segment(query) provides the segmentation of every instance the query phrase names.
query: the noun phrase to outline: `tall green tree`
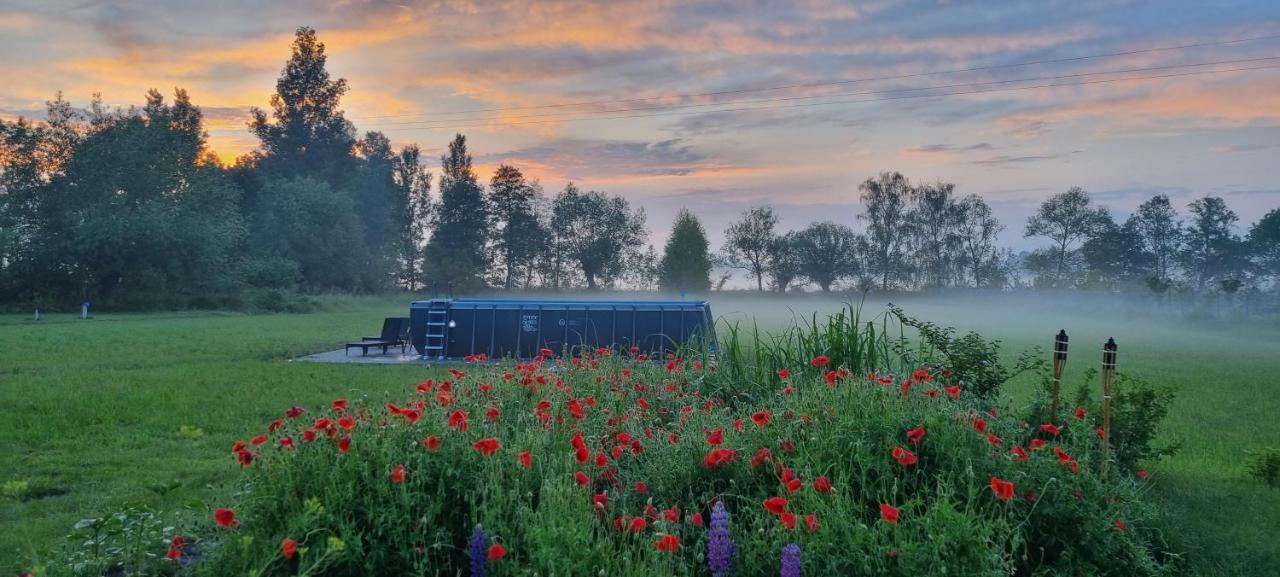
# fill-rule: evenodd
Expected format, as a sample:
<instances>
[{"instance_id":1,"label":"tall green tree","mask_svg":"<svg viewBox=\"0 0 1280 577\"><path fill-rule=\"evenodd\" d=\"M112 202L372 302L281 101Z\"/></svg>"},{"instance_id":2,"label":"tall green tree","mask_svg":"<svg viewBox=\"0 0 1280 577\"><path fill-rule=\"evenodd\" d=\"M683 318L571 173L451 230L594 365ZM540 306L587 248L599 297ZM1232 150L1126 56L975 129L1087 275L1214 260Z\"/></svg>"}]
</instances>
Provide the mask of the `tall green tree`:
<instances>
[{"instance_id":1,"label":"tall green tree","mask_svg":"<svg viewBox=\"0 0 1280 577\"><path fill-rule=\"evenodd\" d=\"M542 195L538 184L527 181L519 169L513 166L503 164L498 167L490 181L488 196L493 233L493 245L500 268L497 272L499 285L508 290L512 290L521 279L526 279L538 255L545 251L549 236L538 217L537 208Z\"/></svg>"},{"instance_id":2,"label":"tall green tree","mask_svg":"<svg viewBox=\"0 0 1280 577\"><path fill-rule=\"evenodd\" d=\"M709 251L709 244L703 227L694 214L686 209L681 209L676 217L671 234L666 243L660 267L661 286L665 289L695 292L704 292L709 290L711 285L710 274L712 267Z\"/></svg>"},{"instance_id":3,"label":"tall green tree","mask_svg":"<svg viewBox=\"0 0 1280 577\"><path fill-rule=\"evenodd\" d=\"M1184 241L1181 253L1182 264L1199 291L1203 290L1212 283L1230 279L1240 280L1248 267L1246 247L1241 239L1233 231L1234 224L1238 221L1238 217L1220 197L1205 197L1189 203L1189 210L1192 216L1183 237Z\"/></svg>"},{"instance_id":4,"label":"tall green tree","mask_svg":"<svg viewBox=\"0 0 1280 577\"><path fill-rule=\"evenodd\" d=\"M856 253L858 246L858 236L850 227L827 221L812 224L797 233L793 239L799 269L804 278L818 285L823 292L829 292L833 284L840 280L858 275Z\"/></svg>"},{"instance_id":5,"label":"tall green tree","mask_svg":"<svg viewBox=\"0 0 1280 577\"><path fill-rule=\"evenodd\" d=\"M364 240L361 222L350 195L343 191L334 189L324 181L310 177L267 180L257 201L256 215L262 230L271 230L272 234L259 237L255 242L261 259L274 264L278 255L289 255L297 265L304 287L315 291L334 290L355 290L361 288L364 278Z\"/></svg>"},{"instance_id":6,"label":"tall green tree","mask_svg":"<svg viewBox=\"0 0 1280 577\"><path fill-rule=\"evenodd\" d=\"M553 253L560 255L581 273L588 289L594 290L602 284L608 284L624 272L629 253L639 250L646 236L644 210L632 211L629 203L619 195L611 197L596 191L582 192L570 182L554 199L552 209ZM561 277L552 281L557 288L565 285Z\"/></svg>"},{"instance_id":7,"label":"tall green tree","mask_svg":"<svg viewBox=\"0 0 1280 577\"><path fill-rule=\"evenodd\" d=\"M938 182L934 184L922 184L911 189L912 206L907 220L909 233L914 239L913 246L917 253L913 259L919 263L922 285L941 288L953 277L952 271L959 258L960 237L958 231L962 214L954 198L954 184Z\"/></svg>"},{"instance_id":8,"label":"tall green tree","mask_svg":"<svg viewBox=\"0 0 1280 577\"><path fill-rule=\"evenodd\" d=\"M790 231L776 237L769 245L769 265L767 272L770 278L771 289L783 294L790 288L792 284L804 274L799 247L800 242L797 231Z\"/></svg>"},{"instance_id":9,"label":"tall green tree","mask_svg":"<svg viewBox=\"0 0 1280 577\"><path fill-rule=\"evenodd\" d=\"M392 241L396 263L398 284L414 292L424 285L425 246L430 224L432 205L430 194L432 176L420 162L420 148L416 144L403 147L393 160L394 195L391 203Z\"/></svg>"},{"instance_id":10,"label":"tall green tree","mask_svg":"<svg viewBox=\"0 0 1280 577\"><path fill-rule=\"evenodd\" d=\"M1024 233L1025 237L1045 237L1053 242L1052 253L1055 266L1050 285L1055 286L1064 286L1072 254L1084 240L1095 234L1108 220L1108 213L1105 208L1094 206L1087 192L1079 187L1073 187L1065 192L1052 196L1041 205L1037 213L1029 218Z\"/></svg>"},{"instance_id":11,"label":"tall green tree","mask_svg":"<svg viewBox=\"0 0 1280 577\"><path fill-rule=\"evenodd\" d=\"M764 278L770 263L770 250L777 237L775 230L778 223L778 218L771 206L752 207L744 212L739 220L731 224L725 231L725 243L722 251L725 261L733 268L746 269L757 281L757 290L764 291Z\"/></svg>"},{"instance_id":12,"label":"tall green tree","mask_svg":"<svg viewBox=\"0 0 1280 577\"><path fill-rule=\"evenodd\" d=\"M395 252L391 246L390 237L397 228L392 218L393 204L397 203L397 186L395 180L396 159L389 140L384 134L370 131L357 143L356 148L359 153L359 167L350 186L353 202L361 219L364 238L366 269L365 280L366 288L373 290L386 287L395 279Z\"/></svg>"},{"instance_id":13,"label":"tall green tree","mask_svg":"<svg viewBox=\"0 0 1280 577\"><path fill-rule=\"evenodd\" d=\"M325 45L319 41L315 30L302 26L296 32L291 56L282 72L270 101L271 113L253 107L250 131L260 139L261 159L257 166L273 178L288 178L310 176L322 179L334 188L344 188L348 183L355 165L353 151L356 141L354 128L339 108L341 98L349 89L345 79L332 79L326 68Z\"/></svg>"},{"instance_id":14,"label":"tall green tree","mask_svg":"<svg viewBox=\"0 0 1280 577\"><path fill-rule=\"evenodd\" d=\"M1140 205L1135 215L1137 228L1147 249L1154 258L1154 274L1156 279L1164 281L1170 278L1173 266L1177 257L1182 235L1182 226L1176 211L1172 206L1167 195L1157 194Z\"/></svg>"},{"instance_id":15,"label":"tall green tree","mask_svg":"<svg viewBox=\"0 0 1280 577\"><path fill-rule=\"evenodd\" d=\"M880 277L881 289L886 291L899 274L900 264L903 260L903 248L908 232L907 227L911 187L906 177L897 172L884 172L874 179L868 179L860 185L861 197L864 211L859 218L867 222L867 239L871 249L876 275Z\"/></svg>"},{"instance_id":16,"label":"tall green tree","mask_svg":"<svg viewBox=\"0 0 1280 577\"><path fill-rule=\"evenodd\" d=\"M959 248L965 265L976 288L986 287L993 278L995 264L998 259L997 236L1004 228L995 216L990 207L980 195L970 194L963 198L957 205L959 216L956 230L959 240Z\"/></svg>"},{"instance_id":17,"label":"tall green tree","mask_svg":"<svg viewBox=\"0 0 1280 577\"><path fill-rule=\"evenodd\" d=\"M1259 271L1264 275L1270 276L1275 281L1280 281L1280 209L1273 209L1251 226L1247 239L1250 251L1256 262Z\"/></svg>"},{"instance_id":18,"label":"tall green tree","mask_svg":"<svg viewBox=\"0 0 1280 577\"><path fill-rule=\"evenodd\" d=\"M1155 257L1147 248L1137 215L1132 216L1122 225L1116 224L1109 214L1102 225L1081 245L1080 252L1093 282L1108 288L1142 285L1148 278L1154 278Z\"/></svg>"},{"instance_id":19,"label":"tall green tree","mask_svg":"<svg viewBox=\"0 0 1280 577\"><path fill-rule=\"evenodd\" d=\"M430 282L453 286L463 290L474 290L485 286L485 272L487 268L486 247L490 236L488 206L472 166L472 158L468 150L465 136L458 133L448 146L448 152L441 158L440 203L433 215L433 231L426 250L427 271Z\"/></svg>"}]
</instances>

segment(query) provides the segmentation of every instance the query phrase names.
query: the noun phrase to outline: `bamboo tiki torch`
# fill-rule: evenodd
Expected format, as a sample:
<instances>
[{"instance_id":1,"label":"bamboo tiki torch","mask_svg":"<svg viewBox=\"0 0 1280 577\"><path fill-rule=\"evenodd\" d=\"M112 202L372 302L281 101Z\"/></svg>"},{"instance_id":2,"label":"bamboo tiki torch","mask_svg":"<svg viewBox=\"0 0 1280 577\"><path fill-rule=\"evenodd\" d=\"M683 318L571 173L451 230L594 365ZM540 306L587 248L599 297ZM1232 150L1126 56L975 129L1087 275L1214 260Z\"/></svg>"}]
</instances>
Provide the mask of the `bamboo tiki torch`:
<instances>
[{"instance_id":1,"label":"bamboo tiki torch","mask_svg":"<svg viewBox=\"0 0 1280 577\"><path fill-rule=\"evenodd\" d=\"M1050 419L1056 419L1058 414L1059 407L1060 389L1061 378L1064 370L1068 349L1068 336L1064 330L1060 330L1055 339L1053 362L1053 375L1051 408Z\"/></svg>"},{"instance_id":2,"label":"bamboo tiki torch","mask_svg":"<svg viewBox=\"0 0 1280 577\"><path fill-rule=\"evenodd\" d=\"M1102 374L1103 396L1103 426L1102 431L1103 457L1101 465L1101 473L1104 479L1107 472L1109 456L1111 424L1110 425L1112 395L1117 353L1117 345L1112 337L1104 345L1103 353Z\"/></svg>"}]
</instances>

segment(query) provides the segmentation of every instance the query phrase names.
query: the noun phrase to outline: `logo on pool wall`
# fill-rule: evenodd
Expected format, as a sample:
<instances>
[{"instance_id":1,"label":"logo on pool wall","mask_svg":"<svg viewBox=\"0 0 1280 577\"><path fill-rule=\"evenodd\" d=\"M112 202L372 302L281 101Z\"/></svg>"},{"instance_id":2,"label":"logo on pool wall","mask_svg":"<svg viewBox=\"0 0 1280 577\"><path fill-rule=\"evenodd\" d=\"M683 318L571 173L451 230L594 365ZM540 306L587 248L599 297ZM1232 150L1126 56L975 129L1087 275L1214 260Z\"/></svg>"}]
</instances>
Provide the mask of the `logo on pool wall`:
<instances>
[{"instance_id":1,"label":"logo on pool wall","mask_svg":"<svg viewBox=\"0 0 1280 577\"><path fill-rule=\"evenodd\" d=\"M526 314L521 316L521 330L524 332L537 332L538 328L538 315L534 314Z\"/></svg>"}]
</instances>

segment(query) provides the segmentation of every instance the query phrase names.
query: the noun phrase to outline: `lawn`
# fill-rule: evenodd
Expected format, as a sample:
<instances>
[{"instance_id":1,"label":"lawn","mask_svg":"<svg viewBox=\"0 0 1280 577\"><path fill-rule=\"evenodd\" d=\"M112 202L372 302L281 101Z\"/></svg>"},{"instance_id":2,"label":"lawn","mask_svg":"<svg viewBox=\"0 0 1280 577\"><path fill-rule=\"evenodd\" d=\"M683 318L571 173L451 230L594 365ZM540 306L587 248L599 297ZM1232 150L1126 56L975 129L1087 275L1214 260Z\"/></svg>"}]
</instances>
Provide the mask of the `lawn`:
<instances>
[{"instance_id":1,"label":"lawn","mask_svg":"<svg viewBox=\"0 0 1280 577\"><path fill-rule=\"evenodd\" d=\"M348 338L376 330L382 317L404 313L406 297L331 300L323 312L303 315L175 314L101 315L90 321L55 315L36 324L22 316L0 316L0 480L29 482L24 498L0 497L0 572L14 573L31 554L46 549L83 517L104 514L121 503L138 501L173 508L192 498L209 498L229 489L238 467L225 455L232 442L293 405L318 406L340 395L401 396L429 371L421 367L342 365L290 362L290 358L330 348ZM1047 345L1058 327L1072 334L1073 354L1068 364L1068 390L1099 356L1098 346L1109 335L1121 343L1120 370L1180 391L1165 432L1166 439L1184 442L1178 455L1149 467L1154 481L1153 497L1170 511L1170 528L1186 538L1195 566L1205 575L1279 574L1280 492L1249 478L1244 469L1247 451L1279 445L1280 331L1259 329L1203 329L1139 322L1122 314L1081 314L1078 310L1046 312L1033 305L910 300L902 303L911 314L1003 339L1010 353L1035 344ZM712 299L717 313L734 320L756 317L765 329L790 321L786 306L801 314L834 309L833 300L797 299L780 302L729 297ZM1025 399L1032 383L1024 378L1008 389L1014 399Z\"/></svg>"}]
</instances>

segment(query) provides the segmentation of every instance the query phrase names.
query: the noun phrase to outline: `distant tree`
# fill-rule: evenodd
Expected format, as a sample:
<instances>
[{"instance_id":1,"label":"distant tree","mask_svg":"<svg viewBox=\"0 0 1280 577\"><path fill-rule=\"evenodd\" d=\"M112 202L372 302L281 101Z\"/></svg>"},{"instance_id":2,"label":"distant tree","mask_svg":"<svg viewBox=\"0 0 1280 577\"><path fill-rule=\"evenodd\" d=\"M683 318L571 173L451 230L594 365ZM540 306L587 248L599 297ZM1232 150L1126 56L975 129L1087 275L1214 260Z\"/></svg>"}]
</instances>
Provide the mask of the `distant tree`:
<instances>
[{"instance_id":1,"label":"distant tree","mask_svg":"<svg viewBox=\"0 0 1280 577\"><path fill-rule=\"evenodd\" d=\"M490 237L488 207L472 166L464 135L457 134L448 147L448 152L441 157L440 203L433 215L433 231L426 250L426 267L429 280L442 286L449 284L463 290L473 290L484 286L484 274L487 268L486 245Z\"/></svg>"},{"instance_id":2,"label":"distant tree","mask_svg":"<svg viewBox=\"0 0 1280 577\"><path fill-rule=\"evenodd\" d=\"M769 247L769 259L770 265L767 271L772 289L780 293L786 292L795 281L803 275L803 270L799 250L798 232L792 231L776 237Z\"/></svg>"},{"instance_id":3,"label":"distant tree","mask_svg":"<svg viewBox=\"0 0 1280 577\"><path fill-rule=\"evenodd\" d=\"M993 260L997 259L998 250L996 244L997 236L1004 228L994 215L990 207L981 196L971 194L962 199L958 204L957 234L963 259L975 286L979 288L986 286L993 280L989 274L992 270Z\"/></svg>"},{"instance_id":4,"label":"distant tree","mask_svg":"<svg viewBox=\"0 0 1280 577\"><path fill-rule=\"evenodd\" d=\"M292 47L292 54L277 82L276 91L271 98L271 115L256 107L251 110L250 130L261 140L261 159L257 165L271 177L313 176L322 179L335 188L343 188L354 173L355 130L339 108L341 97L349 90L345 79L332 80L325 66L327 58L324 45L311 27L298 28Z\"/></svg>"},{"instance_id":5,"label":"distant tree","mask_svg":"<svg viewBox=\"0 0 1280 577\"><path fill-rule=\"evenodd\" d=\"M398 203L395 176L395 156L388 138L380 132L369 132L356 146L360 156L360 162L350 187L354 204L361 218L367 262L366 267L365 284L368 289L384 288L394 277L396 251L391 249L389 238L397 228L392 219L393 205Z\"/></svg>"},{"instance_id":6,"label":"distant tree","mask_svg":"<svg viewBox=\"0 0 1280 577\"><path fill-rule=\"evenodd\" d=\"M1203 290L1213 282L1242 276L1248 267L1246 246L1232 230L1239 217L1229 209L1221 197L1206 197L1192 202L1189 206L1192 217L1183 236L1184 242L1181 253L1182 264L1199 291Z\"/></svg>"},{"instance_id":7,"label":"distant tree","mask_svg":"<svg viewBox=\"0 0 1280 577\"><path fill-rule=\"evenodd\" d=\"M861 200L864 205L864 213L859 217L867 222L867 237L873 257L874 271L880 278L881 289L886 290L895 278L903 258L902 249L907 232L908 203L912 189L907 179L900 173L882 172L877 179L869 179L860 185Z\"/></svg>"},{"instance_id":8,"label":"distant tree","mask_svg":"<svg viewBox=\"0 0 1280 577\"><path fill-rule=\"evenodd\" d=\"M1137 215L1132 216L1122 225L1117 225L1109 214L1103 224L1081 245L1080 252L1086 266L1099 283L1111 287L1122 285L1139 286L1154 275L1155 257L1147 248Z\"/></svg>"},{"instance_id":9,"label":"distant tree","mask_svg":"<svg viewBox=\"0 0 1280 577\"><path fill-rule=\"evenodd\" d=\"M254 244L262 255L289 255L297 263L305 287L315 290L354 290L361 286L364 270L363 254L364 250L361 222L350 195L340 190L335 190L324 181L309 177L287 179L271 179L265 182L256 209L260 232Z\"/></svg>"},{"instance_id":10,"label":"distant tree","mask_svg":"<svg viewBox=\"0 0 1280 577\"><path fill-rule=\"evenodd\" d=\"M1082 188L1072 187L1066 192L1053 196L1044 202L1037 213L1028 219L1024 237L1043 236L1054 242L1053 253L1055 264L1050 285L1061 286L1071 260L1070 256L1078 244L1092 235L1107 222L1108 214L1105 208L1092 206L1089 196Z\"/></svg>"},{"instance_id":11,"label":"distant tree","mask_svg":"<svg viewBox=\"0 0 1280 577\"><path fill-rule=\"evenodd\" d=\"M1259 271L1263 274L1269 276L1275 281L1280 281L1280 209L1272 209L1251 227L1248 236L1249 249L1255 260Z\"/></svg>"},{"instance_id":12,"label":"distant tree","mask_svg":"<svg viewBox=\"0 0 1280 577\"><path fill-rule=\"evenodd\" d=\"M858 237L849 227L828 221L812 224L797 233L794 238L794 249L801 274L810 281L818 285L823 292L829 292L833 283L858 274L856 256Z\"/></svg>"},{"instance_id":13,"label":"distant tree","mask_svg":"<svg viewBox=\"0 0 1280 577\"><path fill-rule=\"evenodd\" d=\"M490 181L489 192L489 203L494 239L494 247L500 266L500 285L509 290L515 287L517 281L526 276L536 257L544 251L549 237L538 217L537 210L541 192L537 184L528 182L518 168L504 164L499 167Z\"/></svg>"},{"instance_id":14,"label":"distant tree","mask_svg":"<svg viewBox=\"0 0 1280 577\"><path fill-rule=\"evenodd\" d=\"M1175 211L1166 195L1158 194L1140 205L1135 215L1137 227L1147 249L1154 258L1154 275L1160 279L1170 279L1172 266L1177 256L1182 234L1182 226Z\"/></svg>"},{"instance_id":15,"label":"distant tree","mask_svg":"<svg viewBox=\"0 0 1280 577\"><path fill-rule=\"evenodd\" d=\"M609 283L624 272L629 253L638 250L646 236L643 210L632 211L628 202L622 197L610 197L595 191L582 193L571 183L554 199L552 225L554 250L556 255L562 255L566 262L574 264L584 277L588 289L594 290L602 283ZM562 286L558 278L554 286Z\"/></svg>"},{"instance_id":16,"label":"distant tree","mask_svg":"<svg viewBox=\"0 0 1280 577\"><path fill-rule=\"evenodd\" d=\"M775 229L779 219L770 206L752 207L743 213L741 219L731 224L725 231L725 243L722 251L725 263L732 268L744 269L757 279L757 290L764 291L764 277L770 264L770 249L776 238Z\"/></svg>"},{"instance_id":17,"label":"distant tree","mask_svg":"<svg viewBox=\"0 0 1280 577\"><path fill-rule=\"evenodd\" d=\"M908 214L908 234L915 238L913 244L917 254L914 259L919 265L922 276L922 284L939 288L945 285L952 276L952 270L960 255L958 250L961 242L959 229L962 213L953 196L954 184L939 182L934 184L925 184L911 188L912 206Z\"/></svg>"},{"instance_id":18,"label":"distant tree","mask_svg":"<svg viewBox=\"0 0 1280 577\"><path fill-rule=\"evenodd\" d=\"M656 290L659 286L661 274L661 257L653 245L648 245L645 251L630 251L625 264L622 279L632 288L636 290Z\"/></svg>"},{"instance_id":19,"label":"distant tree","mask_svg":"<svg viewBox=\"0 0 1280 577\"><path fill-rule=\"evenodd\" d=\"M686 209L681 209L676 217L671 234L665 246L660 266L660 284L664 289L694 292L704 292L709 290L711 285L710 274L712 265L709 253L709 244L703 227L696 217Z\"/></svg>"},{"instance_id":20,"label":"distant tree","mask_svg":"<svg viewBox=\"0 0 1280 577\"><path fill-rule=\"evenodd\" d=\"M424 284L425 245L429 229L432 206L430 194L432 175L421 165L419 148L416 144L404 147L393 160L394 195L391 204L391 219L393 227L392 242L398 267L398 282L410 291L415 291Z\"/></svg>"}]
</instances>

